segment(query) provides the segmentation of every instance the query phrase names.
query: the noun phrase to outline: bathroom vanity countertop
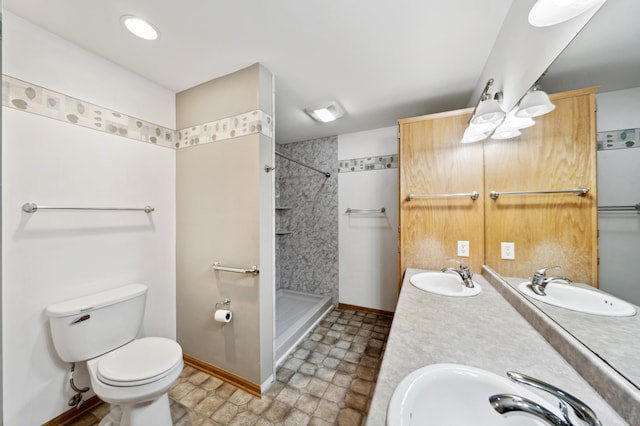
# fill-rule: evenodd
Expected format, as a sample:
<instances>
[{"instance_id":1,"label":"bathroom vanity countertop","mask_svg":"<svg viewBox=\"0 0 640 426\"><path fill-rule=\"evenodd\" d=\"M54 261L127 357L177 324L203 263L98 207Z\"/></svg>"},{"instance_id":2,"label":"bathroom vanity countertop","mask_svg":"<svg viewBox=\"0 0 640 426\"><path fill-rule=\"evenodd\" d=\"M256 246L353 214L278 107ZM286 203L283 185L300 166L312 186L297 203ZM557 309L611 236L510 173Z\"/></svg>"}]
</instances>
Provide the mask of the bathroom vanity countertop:
<instances>
[{"instance_id":1,"label":"bathroom vanity countertop","mask_svg":"<svg viewBox=\"0 0 640 426\"><path fill-rule=\"evenodd\" d=\"M481 368L506 377L505 373L512 370L532 376L557 386L581 399L594 410L604 425L628 425L549 344L493 287L485 278L478 274L474 275L474 279L483 289L478 296L463 298L441 296L422 291L410 284L409 277L424 270L407 269L399 298L367 421L368 426L385 425L387 407L393 391L403 378L417 368L436 363L459 363Z\"/></svg>"}]
</instances>

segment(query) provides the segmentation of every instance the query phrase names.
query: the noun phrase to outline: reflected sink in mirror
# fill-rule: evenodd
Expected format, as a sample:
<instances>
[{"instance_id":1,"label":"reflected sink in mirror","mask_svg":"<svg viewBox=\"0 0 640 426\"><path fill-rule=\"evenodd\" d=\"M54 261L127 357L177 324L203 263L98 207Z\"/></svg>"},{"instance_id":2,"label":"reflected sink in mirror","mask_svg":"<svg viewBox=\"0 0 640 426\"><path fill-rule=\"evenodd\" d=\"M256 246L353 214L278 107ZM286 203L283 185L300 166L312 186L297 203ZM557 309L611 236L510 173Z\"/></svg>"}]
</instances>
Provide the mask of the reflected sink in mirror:
<instances>
[{"instance_id":1,"label":"reflected sink in mirror","mask_svg":"<svg viewBox=\"0 0 640 426\"><path fill-rule=\"evenodd\" d=\"M413 275L409 280L412 285L417 288L432 293L446 296L459 297L463 297L474 296L480 293L482 290L480 286L477 282L473 281L474 287L470 289L464 285L460 277L452 273L434 272L424 272Z\"/></svg>"},{"instance_id":2,"label":"reflected sink in mirror","mask_svg":"<svg viewBox=\"0 0 640 426\"><path fill-rule=\"evenodd\" d=\"M562 308L594 315L609 316L632 316L636 314L636 308L627 302L594 288L587 288L574 284L570 284L551 282L546 286L545 290L546 296L542 296L535 293L531 288L531 281L518 284L518 290L528 297L532 298L539 301Z\"/></svg>"},{"instance_id":3,"label":"reflected sink in mirror","mask_svg":"<svg viewBox=\"0 0 640 426\"><path fill-rule=\"evenodd\" d=\"M463 425L486 426L502 425L525 426L547 426L547 424L533 417L518 415L503 416L496 412L489 402L489 397L496 394L509 393L521 396L537 402L552 412L559 414L554 405L520 385L509 380L505 377L474 367L457 364L433 364L416 370L405 377L394 390L388 407L386 422L387 426L423 425L427 424L440 425Z\"/></svg>"}]
</instances>

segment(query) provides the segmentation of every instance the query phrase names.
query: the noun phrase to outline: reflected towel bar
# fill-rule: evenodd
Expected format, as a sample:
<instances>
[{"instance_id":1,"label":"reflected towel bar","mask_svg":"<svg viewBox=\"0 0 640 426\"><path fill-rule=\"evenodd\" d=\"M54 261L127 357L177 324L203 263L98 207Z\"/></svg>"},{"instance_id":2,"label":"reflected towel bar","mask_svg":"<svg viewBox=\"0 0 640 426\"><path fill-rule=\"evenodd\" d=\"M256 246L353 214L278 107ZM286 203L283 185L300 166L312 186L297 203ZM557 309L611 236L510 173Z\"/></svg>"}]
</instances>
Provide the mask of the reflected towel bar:
<instances>
[{"instance_id":1,"label":"reflected towel bar","mask_svg":"<svg viewBox=\"0 0 640 426\"><path fill-rule=\"evenodd\" d=\"M248 268L243 268L229 267L221 266L220 262L214 262L212 266L212 270L244 274L253 274L255 275L259 273L258 267L254 265Z\"/></svg>"},{"instance_id":2,"label":"reflected towel bar","mask_svg":"<svg viewBox=\"0 0 640 426\"><path fill-rule=\"evenodd\" d=\"M501 195L522 195L545 194L561 194L572 193L577 196L583 196L589 192L589 188L573 188L575 189L563 190L552 190L530 191L501 192L495 191L490 191L490 198L495 200Z\"/></svg>"},{"instance_id":3,"label":"reflected towel bar","mask_svg":"<svg viewBox=\"0 0 640 426\"><path fill-rule=\"evenodd\" d=\"M639 203L635 205L623 206L604 206L598 207L598 211L601 212L618 212L633 211L639 213L640 213L640 203Z\"/></svg>"},{"instance_id":4,"label":"reflected towel bar","mask_svg":"<svg viewBox=\"0 0 640 426\"><path fill-rule=\"evenodd\" d=\"M81 210L104 211L143 211L146 213L152 213L155 209L150 206L146 206L143 208L127 208L105 207L61 207L43 206L39 206L34 203L26 203L22 206L22 210L27 213L34 213L41 210Z\"/></svg>"},{"instance_id":5,"label":"reflected towel bar","mask_svg":"<svg viewBox=\"0 0 640 426\"><path fill-rule=\"evenodd\" d=\"M447 198L470 197L474 201L479 198L479 192L474 191L470 193L439 194L425 195L408 194L406 198L407 201L411 201L417 199L430 199Z\"/></svg>"},{"instance_id":6,"label":"reflected towel bar","mask_svg":"<svg viewBox=\"0 0 640 426\"><path fill-rule=\"evenodd\" d=\"M387 208L383 207L379 209L357 209L347 208L345 212L345 214L360 214L381 213L385 213Z\"/></svg>"}]
</instances>

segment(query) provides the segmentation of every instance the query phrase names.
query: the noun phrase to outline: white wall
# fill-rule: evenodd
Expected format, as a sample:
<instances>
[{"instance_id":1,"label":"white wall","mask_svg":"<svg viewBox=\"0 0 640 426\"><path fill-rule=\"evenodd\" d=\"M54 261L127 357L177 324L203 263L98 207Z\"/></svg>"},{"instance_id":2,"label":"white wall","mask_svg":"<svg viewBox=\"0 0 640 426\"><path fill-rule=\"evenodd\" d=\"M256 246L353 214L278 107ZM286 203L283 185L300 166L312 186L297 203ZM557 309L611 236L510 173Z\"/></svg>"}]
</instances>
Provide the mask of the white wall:
<instances>
[{"instance_id":1,"label":"white wall","mask_svg":"<svg viewBox=\"0 0 640 426\"><path fill-rule=\"evenodd\" d=\"M398 200L398 168L344 173L339 173L339 302L359 306L388 311L395 311L398 294L397 278ZM338 160L397 154L397 126L341 135L338 138ZM387 210L384 214L360 215L345 215L346 208L363 209L376 209L383 207Z\"/></svg>"},{"instance_id":2,"label":"white wall","mask_svg":"<svg viewBox=\"0 0 640 426\"><path fill-rule=\"evenodd\" d=\"M3 227L3 320L4 422L7 426L41 424L68 410L67 401L71 395L67 381L69 366L59 360L53 348L44 308L51 303L132 282L141 282L150 286L143 334L175 338L175 151L23 112L3 106ZM10 76L168 127L175 128L174 94L44 31L6 12L3 21L4 43L3 72ZM66 206L153 206L157 210L150 215L140 212L51 212L23 213L20 206L26 202ZM81 386L89 384L85 373L78 378Z\"/></svg>"},{"instance_id":3,"label":"white wall","mask_svg":"<svg viewBox=\"0 0 640 426\"><path fill-rule=\"evenodd\" d=\"M634 213L599 213L599 224L600 288L634 303L640 306L640 264L637 260L640 252L640 216ZM598 165L598 202L599 206L624 205L634 205L640 202L640 147L635 148L598 151L597 157ZM605 131L640 128L640 88L629 89L598 94L597 132Z\"/></svg>"}]
</instances>

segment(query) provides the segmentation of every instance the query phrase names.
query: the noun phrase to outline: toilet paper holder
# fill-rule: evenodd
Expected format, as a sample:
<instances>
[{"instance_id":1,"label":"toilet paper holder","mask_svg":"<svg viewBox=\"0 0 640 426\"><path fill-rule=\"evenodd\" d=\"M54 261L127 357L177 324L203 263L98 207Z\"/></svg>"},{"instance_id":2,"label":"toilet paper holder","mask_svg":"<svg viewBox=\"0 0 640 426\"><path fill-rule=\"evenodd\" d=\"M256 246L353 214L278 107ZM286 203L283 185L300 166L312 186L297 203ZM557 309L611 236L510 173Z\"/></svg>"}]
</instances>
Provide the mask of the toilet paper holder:
<instances>
[{"instance_id":1,"label":"toilet paper holder","mask_svg":"<svg viewBox=\"0 0 640 426\"><path fill-rule=\"evenodd\" d=\"M217 310L219 306L229 306L231 302L231 300L227 297L225 297L223 301L219 302L218 301L215 305L215 309Z\"/></svg>"}]
</instances>

